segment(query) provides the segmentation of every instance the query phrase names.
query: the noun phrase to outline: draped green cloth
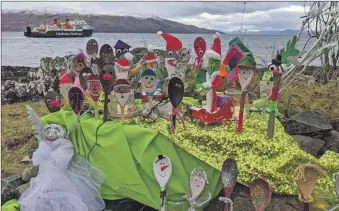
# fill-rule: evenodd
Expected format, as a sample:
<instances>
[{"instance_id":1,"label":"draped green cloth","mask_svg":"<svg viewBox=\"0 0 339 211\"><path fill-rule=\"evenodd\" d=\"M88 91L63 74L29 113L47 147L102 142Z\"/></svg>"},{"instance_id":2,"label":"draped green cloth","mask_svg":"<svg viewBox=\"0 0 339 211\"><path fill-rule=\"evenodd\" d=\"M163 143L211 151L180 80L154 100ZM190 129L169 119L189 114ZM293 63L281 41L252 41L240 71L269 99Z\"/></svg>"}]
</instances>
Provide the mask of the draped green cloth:
<instances>
[{"instance_id":1,"label":"draped green cloth","mask_svg":"<svg viewBox=\"0 0 339 211\"><path fill-rule=\"evenodd\" d=\"M206 171L209 184L205 190L211 192L212 197L216 197L223 187L220 177L220 171L200 160L175 144L166 136L156 131L141 127L135 124L122 123L118 121L109 121L104 124L87 113L72 130L70 134L70 138L74 145L76 153L87 159L105 174L105 180L101 190L101 194L104 199L113 200L125 198L130 198L155 209L160 209L160 187L154 176L153 169L153 163L155 159L159 154L163 154L169 157L173 166L172 175L167 185L166 191L167 195L178 194L184 195L187 191L187 183L193 169L200 166ZM41 118L42 124L53 123L62 125L69 129L78 118L72 111L61 111L49 114Z\"/></svg>"}]
</instances>

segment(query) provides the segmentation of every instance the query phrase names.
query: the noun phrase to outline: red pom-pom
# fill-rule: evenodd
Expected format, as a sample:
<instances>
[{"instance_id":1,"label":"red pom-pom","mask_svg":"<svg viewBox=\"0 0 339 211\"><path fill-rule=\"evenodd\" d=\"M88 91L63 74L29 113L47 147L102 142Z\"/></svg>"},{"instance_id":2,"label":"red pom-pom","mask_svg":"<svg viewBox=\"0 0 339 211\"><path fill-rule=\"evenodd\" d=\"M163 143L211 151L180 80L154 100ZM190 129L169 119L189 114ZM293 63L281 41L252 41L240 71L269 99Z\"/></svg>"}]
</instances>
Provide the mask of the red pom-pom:
<instances>
[{"instance_id":1,"label":"red pom-pom","mask_svg":"<svg viewBox=\"0 0 339 211\"><path fill-rule=\"evenodd\" d=\"M253 100L249 100L249 102L248 100L249 104L253 104Z\"/></svg>"},{"instance_id":2,"label":"red pom-pom","mask_svg":"<svg viewBox=\"0 0 339 211\"><path fill-rule=\"evenodd\" d=\"M107 74L104 74L103 78L105 79L103 80L110 80L111 79L111 75L109 73L105 73Z\"/></svg>"},{"instance_id":3,"label":"red pom-pom","mask_svg":"<svg viewBox=\"0 0 339 211\"><path fill-rule=\"evenodd\" d=\"M237 75L236 74L233 78L234 81L238 81L239 80L239 76Z\"/></svg>"},{"instance_id":4,"label":"red pom-pom","mask_svg":"<svg viewBox=\"0 0 339 211\"><path fill-rule=\"evenodd\" d=\"M279 71L275 69L273 72L273 75L277 76L279 73Z\"/></svg>"},{"instance_id":5,"label":"red pom-pom","mask_svg":"<svg viewBox=\"0 0 339 211\"><path fill-rule=\"evenodd\" d=\"M51 102L51 106L54 107L59 107L59 101L58 100L54 100Z\"/></svg>"}]
</instances>

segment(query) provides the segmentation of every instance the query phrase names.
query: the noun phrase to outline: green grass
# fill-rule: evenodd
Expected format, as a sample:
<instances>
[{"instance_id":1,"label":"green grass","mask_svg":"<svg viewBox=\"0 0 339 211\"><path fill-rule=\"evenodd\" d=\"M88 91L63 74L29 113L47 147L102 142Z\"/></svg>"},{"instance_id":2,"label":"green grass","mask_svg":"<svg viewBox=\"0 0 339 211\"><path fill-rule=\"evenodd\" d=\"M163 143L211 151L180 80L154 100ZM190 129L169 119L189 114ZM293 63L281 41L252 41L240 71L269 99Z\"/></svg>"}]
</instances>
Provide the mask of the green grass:
<instances>
[{"instance_id":1,"label":"green grass","mask_svg":"<svg viewBox=\"0 0 339 211\"><path fill-rule=\"evenodd\" d=\"M39 102L31 102L19 103L7 105L2 105L1 118L1 160L2 170L8 173L21 173L26 166L20 162L25 155L30 155L32 150L38 147L38 143L34 137L24 144L16 149L12 150L8 150L5 143L6 140L12 140L16 138L20 139L27 135L33 134L32 125L28 118L28 114L25 105L27 104L34 108L39 116L47 115L48 111L44 103L41 101Z\"/></svg>"}]
</instances>

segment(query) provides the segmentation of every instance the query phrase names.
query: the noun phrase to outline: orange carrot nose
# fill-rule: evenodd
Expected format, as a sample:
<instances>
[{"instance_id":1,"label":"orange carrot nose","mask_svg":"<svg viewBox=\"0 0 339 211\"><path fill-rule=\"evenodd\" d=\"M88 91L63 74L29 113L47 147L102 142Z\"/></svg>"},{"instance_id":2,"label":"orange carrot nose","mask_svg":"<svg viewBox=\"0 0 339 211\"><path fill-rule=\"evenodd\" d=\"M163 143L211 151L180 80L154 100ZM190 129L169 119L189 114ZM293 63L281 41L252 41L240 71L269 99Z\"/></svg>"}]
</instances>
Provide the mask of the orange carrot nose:
<instances>
[{"instance_id":1,"label":"orange carrot nose","mask_svg":"<svg viewBox=\"0 0 339 211\"><path fill-rule=\"evenodd\" d=\"M161 171L167 170L166 169L170 166L168 165L164 166L162 166L161 169Z\"/></svg>"}]
</instances>

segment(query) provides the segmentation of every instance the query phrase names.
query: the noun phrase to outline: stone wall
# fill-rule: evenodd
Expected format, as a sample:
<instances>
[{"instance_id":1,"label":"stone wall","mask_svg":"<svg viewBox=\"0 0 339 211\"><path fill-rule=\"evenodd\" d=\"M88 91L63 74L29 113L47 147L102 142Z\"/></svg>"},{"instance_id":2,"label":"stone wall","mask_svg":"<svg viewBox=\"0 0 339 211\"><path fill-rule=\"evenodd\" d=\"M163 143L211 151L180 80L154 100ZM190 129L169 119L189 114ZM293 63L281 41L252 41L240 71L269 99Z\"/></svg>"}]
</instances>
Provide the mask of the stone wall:
<instances>
[{"instance_id":1,"label":"stone wall","mask_svg":"<svg viewBox=\"0 0 339 211\"><path fill-rule=\"evenodd\" d=\"M54 58L48 57L44 57L40 58L40 66L32 68L31 67L13 66L2 66L1 69L2 83L1 88L2 92L1 97L1 103L4 104L19 102L30 101L34 101L41 100L46 92L51 89L54 90L58 89L58 76L60 72L65 71L69 72L72 67L72 59L74 55L65 55L67 56L60 57L58 56ZM134 56L132 63L132 68L145 60L146 48L136 48L131 52ZM154 50L162 59L164 51L156 49ZM164 63L159 65L164 66Z\"/></svg>"}]
</instances>

